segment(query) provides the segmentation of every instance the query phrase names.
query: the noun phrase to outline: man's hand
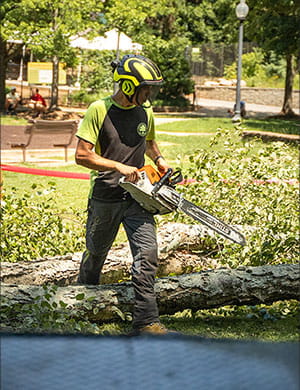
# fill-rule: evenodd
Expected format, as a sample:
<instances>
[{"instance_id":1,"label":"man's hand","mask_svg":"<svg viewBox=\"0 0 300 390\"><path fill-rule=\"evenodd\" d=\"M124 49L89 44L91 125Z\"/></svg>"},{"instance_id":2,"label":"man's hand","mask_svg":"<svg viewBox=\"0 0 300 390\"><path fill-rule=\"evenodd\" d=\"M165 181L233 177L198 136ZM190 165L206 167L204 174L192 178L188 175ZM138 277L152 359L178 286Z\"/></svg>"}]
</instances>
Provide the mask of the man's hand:
<instances>
[{"instance_id":1,"label":"man's hand","mask_svg":"<svg viewBox=\"0 0 300 390\"><path fill-rule=\"evenodd\" d=\"M135 183L139 180L140 176L140 174L138 170L138 168L120 163L117 163L116 167L118 172L125 176L126 180L126 181L130 182Z\"/></svg>"},{"instance_id":2,"label":"man's hand","mask_svg":"<svg viewBox=\"0 0 300 390\"><path fill-rule=\"evenodd\" d=\"M131 166L123 164L119 162L102 157L95 153L93 149L94 145L89 142L79 138L78 142L75 155L76 163L91 169L99 171L116 171L125 176L127 181L135 183L137 182L140 176L138 168Z\"/></svg>"},{"instance_id":3,"label":"man's hand","mask_svg":"<svg viewBox=\"0 0 300 390\"><path fill-rule=\"evenodd\" d=\"M163 157L162 157L158 159L156 163L157 169L158 169L160 173L164 175L168 170L169 169L171 168L167 162L165 161Z\"/></svg>"}]
</instances>

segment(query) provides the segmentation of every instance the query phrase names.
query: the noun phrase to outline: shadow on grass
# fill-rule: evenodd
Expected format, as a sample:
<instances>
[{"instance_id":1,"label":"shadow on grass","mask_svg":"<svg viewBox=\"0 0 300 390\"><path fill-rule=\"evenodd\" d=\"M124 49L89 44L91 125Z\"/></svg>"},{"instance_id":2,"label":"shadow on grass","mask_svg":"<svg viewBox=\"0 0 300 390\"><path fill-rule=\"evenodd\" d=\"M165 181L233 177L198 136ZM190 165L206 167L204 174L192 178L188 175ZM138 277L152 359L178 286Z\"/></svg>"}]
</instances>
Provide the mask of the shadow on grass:
<instances>
[{"instance_id":1,"label":"shadow on grass","mask_svg":"<svg viewBox=\"0 0 300 390\"><path fill-rule=\"evenodd\" d=\"M300 131L300 121L294 120L284 120L268 118L263 120L250 119L244 120L244 124L248 130L267 131L277 133L290 134L299 135Z\"/></svg>"}]
</instances>

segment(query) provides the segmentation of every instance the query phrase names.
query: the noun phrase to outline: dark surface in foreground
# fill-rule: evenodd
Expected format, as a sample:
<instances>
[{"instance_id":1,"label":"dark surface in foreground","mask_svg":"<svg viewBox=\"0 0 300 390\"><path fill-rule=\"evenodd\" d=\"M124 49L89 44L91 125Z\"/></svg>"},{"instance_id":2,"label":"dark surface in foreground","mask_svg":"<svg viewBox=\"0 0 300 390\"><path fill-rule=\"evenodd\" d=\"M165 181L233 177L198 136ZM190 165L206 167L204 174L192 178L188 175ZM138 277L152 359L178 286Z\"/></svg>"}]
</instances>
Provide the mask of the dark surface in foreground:
<instances>
[{"instance_id":1,"label":"dark surface in foreground","mask_svg":"<svg viewBox=\"0 0 300 390\"><path fill-rule=\"evenodd\" d=\"M280 390L284 389L297 390L299 383L299 343L269 343L205 339L198 337L174 336L140 337L127 337L37 336L3 335L1 340L2 350L1 366L2 372L2 389L47 390L60 388L76 390L81 390L85 388L106 390L119 389L125 390L140 389L199 389L221 390L248 389Z\"/></svg>"}]
</instances>

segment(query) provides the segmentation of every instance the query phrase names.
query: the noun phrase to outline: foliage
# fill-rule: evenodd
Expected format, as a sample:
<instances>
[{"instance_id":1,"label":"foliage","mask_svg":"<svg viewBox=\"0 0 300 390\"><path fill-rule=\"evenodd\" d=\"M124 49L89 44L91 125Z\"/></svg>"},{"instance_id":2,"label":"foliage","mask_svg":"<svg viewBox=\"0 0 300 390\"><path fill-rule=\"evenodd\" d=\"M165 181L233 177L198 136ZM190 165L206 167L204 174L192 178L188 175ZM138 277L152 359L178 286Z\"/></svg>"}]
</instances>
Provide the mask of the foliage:
<instances>
[{"instance_id":1,"label":"foliage","mask_svg":"<svg viewBox=\"0 0 300 390\"><path fill-rule=\"evenodd\" d=\"M201 1L186 1L186 7L181 7L179 11L182 17L181 24L188 30L189 36L194 46L196 46L200 43L229 43L235 40L235 31L232 26L238 23L237 22L234 11L235 3L229 0L205 0Z\"/></svg>"},{"instance_id":2,"label":"foliage","mask_svg":"<svg viewBox=\"0 0 300 390\"><path fill-rule=\"evenodd\" d=\"M255 48L253 52L247 53L242 55L242 79L246 81L247 86L251 87L255 87L267 85L269 87L278 85L281 89L283 87L286 64L286 62L283 57L273 52L266 54L261 50L263 49ZM224 77L228 79L236 79L237 62L234 62L230 65L225 65ZM293 87L298 88L298 78L295 78Z\"/></svg>"},{"instance_id":3,"label":"foliage","mask_svg":"<svg viewBox=\"0 0 300 390\"><path fill-rule=\"evenodd\" d=\"M189 157L192 164L186 175L196 180L197 184L187 186L184 190L186 198L232 225L242 226L247 240L247 245L243 248L220 239L215 240L214 255L221 263L233 268L239 265L250 265L255 266L267 264L289 263L298 262L298 241L299 221L297 214L298 187L296 182L288 182L298 177L297 154L297 148L279 143L264 144L260 141L245 142L242 147L238 146L237 141L231 131L220 130L212 140L211 145L216 144L223 146L216 151L199 150ZM172 217L187 222L188 220L184 215L176 215ZM238 134L242 129L237 129ZM196 222L189 220L191 224Z\"/></svg>"},{"instance_id":4,"label":"foliage","mask_svg":"<svg viewBox=\"0 0 300 390\"><path fill-rule=\"evenodd\" d=\"M12 188L9 194L4 194L2 202L1 218L2 222L1 231L1 248L2 260L10 262L23 261L27 261L47 256L61 255L78 251L83 248L83 225L82 221L76 224L63 220L63 211L60 215L53 213L54 204L55 190L53 183L49 183L48 188L42 188L38 189L34 183L31 188L37 192L33 193L25 193L21 196L16 192L16 188ZM80 218L79 212L74 211L75 218Z\"/></svg>"},{"instance_id":5,"label":"foliage","mask_svg":"<svg viewBox=\"0 0 300 390\"><path fill-rule=\"evenodd\" d=\"M188 42L182 38L173 38L168 41L162 41L157 37L144 45L144 51L146 55L154 60L161 70L164 78L164 84L160 92L154 105L172 105L185 106L189 104L189 101L183 96L193 92L193 81L192 81L188 62L185 56L185 49Z\"/></svg>"},{"instance_id":6,"label":"foliage","mask_svg":"<svg viewBox=\"0 0 300 390\"><path fill-rule=\"evenodd\" d=\"M300 31L299 27L300 21L300 5L298 0L277 0L276 2L269 0L261 0L258 2L254 0L247 1L250 10L247 19L247 23L248 37L259 44L259 46L267 51L273 51L281 55L286 55L290 54L295 55L299 55L300 37Z\"/></svg>"},{"instance_id":7,"label":"foliage","mask_svg":"<svg viewBox=\"0 0 300 390\"><path fill-rule=\"evenodd\" d=\"M113 83L111 62L115 59L115 52L106 50L101 52L94 50L86 50L82 51L81 58L83 65L83 73L81 77L81 87L84 89L91 90L92 93L96 91L103 90L112 92L113 88Z\"/></svg>"},{"instance_id":8,"label":"foliage","mask_svg":"<svg viewBox=\"0 0 300 390\"><path fill-rule=\"evenodd\" d=\"M44 294L40 296L36 296L33 303L18 304L12 305L7 298L1 296L1 327L2 329L13 324L13 328L15 332L21 331L22 332L47 333L51 332L60 333L82 333L99 334L99 326L88 321L84 317L84 312L76 309L76 313L71 310L66 303L60 300L57 304L54 298L57 291L57 285L49 286L43 285ZM83 304L86 309L92 309L91 302L94 298L85 299ZM78 294L75 298L78 302L84 299L84 294Z\"/></svg>"},{"instance_id":9,"label":"foliage","mask_svg":"<svg viewBox=\"0 0 300 390\"><path fill-rule=\"evenodd\" d=\"M5 76L8 60L12 55L7 44L7 40L16 40L21 41L36 54L38 59L53 61L54 64L52 92L53 99L50 104L57 105L58 62L63 62L73 66L76 62L75 49L70 47L70 37L80 32L90 29L90 36L96 31L101 29L101 23L93 17L91 10L95 13L100 12L103 6L102 2L98 2L94 0L87 2L80 0L54 0L50 2L47 0L21 0L17 2L10 0L5 0L1 3L0 14L3 27L0 32L0 56L3 60L3 70L0 74L0 110L2 110L4 105L4 100L2 95L5 83ZM22 45L14 45L20 52Z\"/></svg>"},{"instance_id":10,"label":"foliage","mask_svg":"<svg viewBox=\"0 0 300 390\"><path fill-rule=\"evenodd\" d=\"M82 103L88 106L89 105L93 102L102 98L107 95L107 92L99 91L97 92L99 93L93 93L91 92L89 93L85 90L81 90L77 92L73 92L68 98L68 101L71 105L75 103Z\"/></svg>"}]
</instances>

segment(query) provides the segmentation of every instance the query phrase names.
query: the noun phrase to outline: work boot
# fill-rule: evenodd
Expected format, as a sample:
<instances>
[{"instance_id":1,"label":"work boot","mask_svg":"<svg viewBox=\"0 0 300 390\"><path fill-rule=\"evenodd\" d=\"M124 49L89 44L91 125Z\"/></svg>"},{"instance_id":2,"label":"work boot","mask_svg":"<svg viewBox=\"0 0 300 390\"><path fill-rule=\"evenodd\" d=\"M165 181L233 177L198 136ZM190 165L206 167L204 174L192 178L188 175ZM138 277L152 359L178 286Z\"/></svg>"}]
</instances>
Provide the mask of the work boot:
<instances>
[{"instance_id":1,"label":"work boot","mask_svg":"<svg viewBox=\"0 0 300 390\"><path fill-rule=\"evenodd\" d=\"M169 331L164 325L159 322L154 322L147 325L146 326L133 330L129 335L133 336L144 335L159 335L176 334L180 334L177 332L173 331Z\"/></svg>"},{"instance_id":2,"label":"work boot","mask_svg":"<svg viewBox=\"0 0 300 390\"><path fill-rule=\"evenodd\" d=\"M153 322L155 323L150 323L150 324L138 329L140 335L141 334L147 334L160 335L164 335L168 333L168 331L166 327L159 322Z\"/></svg>"}]
</instances>

